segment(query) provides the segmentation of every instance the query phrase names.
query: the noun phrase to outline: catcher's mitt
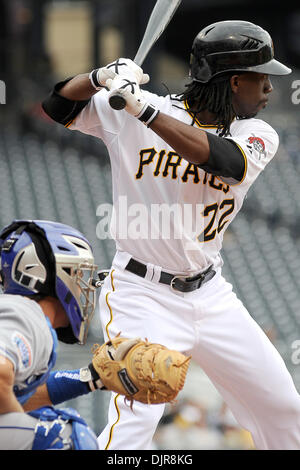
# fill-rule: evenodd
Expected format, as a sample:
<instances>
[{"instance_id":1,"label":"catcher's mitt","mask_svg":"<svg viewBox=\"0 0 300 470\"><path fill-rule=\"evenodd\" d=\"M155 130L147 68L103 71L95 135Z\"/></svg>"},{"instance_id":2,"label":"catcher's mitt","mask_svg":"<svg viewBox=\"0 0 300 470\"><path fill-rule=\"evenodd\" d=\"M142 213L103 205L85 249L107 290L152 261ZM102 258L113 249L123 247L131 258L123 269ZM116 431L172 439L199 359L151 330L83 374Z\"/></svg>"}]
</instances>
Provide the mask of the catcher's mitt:
<instances>
[{"instance_id":1,"label":"catcher's mitt","mask_svg":"<svg viewBox=\"0 0 300 470\"><path fill-rule=\"evenodd\" d=\"M159 344L153 344L138 338L134 339L129 339L118 336L117 337L100 346L95 345L92 362L94 368L99 375L102 382L106 389L110 390L123 395L131 401L136 400L148 404L154 404L170 402L175 399L179 391L183 388L190 358L176 351L170 350Z\"/></svg>"}]
</instances>

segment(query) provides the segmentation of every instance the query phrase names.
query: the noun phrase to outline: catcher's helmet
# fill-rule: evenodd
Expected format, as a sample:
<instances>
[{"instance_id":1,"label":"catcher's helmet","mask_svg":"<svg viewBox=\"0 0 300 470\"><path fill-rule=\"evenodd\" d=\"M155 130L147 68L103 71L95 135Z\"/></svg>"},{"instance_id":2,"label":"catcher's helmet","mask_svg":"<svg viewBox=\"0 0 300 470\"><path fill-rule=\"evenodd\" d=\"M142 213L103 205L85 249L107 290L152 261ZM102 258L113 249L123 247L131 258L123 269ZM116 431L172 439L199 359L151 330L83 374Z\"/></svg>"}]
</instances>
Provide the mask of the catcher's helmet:
<instances>
[{"instance_id":1,"label":"catcher's helmet","mask_svg":"<svg viewBox=\"0 0 300 470\"><path fill-rule=\"evenodd\" d=\"M15 220L0 233L0 253L1 283L5 294L28 296L40 294L58 298L70 321L70 326L66 328L57 328L57 335L60 340L68 343L85 342L89 324L95 309L95 289L92 283L93 274L96 268L91 247L87 239L78 230L63 224L49 221L33 220Z\"/></svg>"},{"instance_id":2,"label":"catcher's helmet","mask_svg":"<svg viewBox=\"0 0 300 470\"><path fill-rule=\"evenodd\" d=\"M215 23L208 26L201 30L194 40L192 47L190 67L190 77L195 81L206 83L214 77L226 72L237 72L250 71L273 75L285 75L291 73L291 69L274 59L274 52L273 43L269 33L260 27L250 22L237 20L228 20Z\"/></svg>"}]
</instances>

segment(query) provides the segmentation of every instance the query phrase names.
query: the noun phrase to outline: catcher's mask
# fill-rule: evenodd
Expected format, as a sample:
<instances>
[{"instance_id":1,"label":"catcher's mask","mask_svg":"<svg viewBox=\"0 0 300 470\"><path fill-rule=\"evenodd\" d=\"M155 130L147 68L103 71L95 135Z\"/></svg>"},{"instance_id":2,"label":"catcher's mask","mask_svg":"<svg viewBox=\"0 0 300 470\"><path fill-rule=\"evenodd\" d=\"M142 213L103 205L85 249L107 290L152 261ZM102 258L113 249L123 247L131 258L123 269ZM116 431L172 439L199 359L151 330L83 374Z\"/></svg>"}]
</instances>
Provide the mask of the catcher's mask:
<instances>
[{"instance_id":1,"label":"catcher's mask","mask_svg":"<svg viewBox=\"0 0 300 470\"><path fill-rule=\"evenodd\" d=\"M228 20L215 23L208 26L201 30L194 40L191 53L190 70L190 77L195 81L203 83L207 83L214 77L226 72L255 72L272 75L285 75L291 73L291 69L274 59L274 49L272 40L268 32L256 25L247 21L233 20Z\"/></svg>"},{"instance_id":2,"label":"catcher's mask","mask_svg":"<svg viewBox=\"0 0 300 470\"><path fill-rule=\"evenodd\" d=\"M10 294L26 296L32 296L39 294L58 298L70 321L69 327L56 329L59 340L68 343L85 343L89 325L94 312L96 299L95 288L92 282L96 268L91 247L87 239L78 230L63 224L49 221L37 220L15 220L0 233L0 263L1 283L5 294Z\"/></svg>"}]
</instances>

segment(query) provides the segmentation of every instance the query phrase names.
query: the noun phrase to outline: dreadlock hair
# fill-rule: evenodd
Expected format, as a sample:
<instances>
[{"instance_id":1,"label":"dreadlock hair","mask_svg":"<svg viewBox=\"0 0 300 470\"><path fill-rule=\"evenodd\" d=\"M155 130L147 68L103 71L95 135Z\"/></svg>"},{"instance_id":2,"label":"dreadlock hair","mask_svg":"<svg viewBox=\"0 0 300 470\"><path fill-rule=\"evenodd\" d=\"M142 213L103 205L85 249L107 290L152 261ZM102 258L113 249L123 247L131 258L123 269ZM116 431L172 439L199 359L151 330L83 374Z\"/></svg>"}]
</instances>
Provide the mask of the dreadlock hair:
<instances>
[{"instance_id":1,"label":"dreadlock hair","mask_svg":"<svg viewBox=\"0 0 300 470\"><path fill-rule=\"evenodd\" d=\"M192 126L195 122L197 113L206 110L210 111L216 115L216 123L219 135L224 136L228 135L231 123L236 116L232 103L232 93L230 81L231 74L228 73L221 76L215 77L207 83L202 83L194 81L186 85L186 89L180 97L180 100L186 101L189 107L189 111L193 118Z\"/></svg>"}]
</instances>

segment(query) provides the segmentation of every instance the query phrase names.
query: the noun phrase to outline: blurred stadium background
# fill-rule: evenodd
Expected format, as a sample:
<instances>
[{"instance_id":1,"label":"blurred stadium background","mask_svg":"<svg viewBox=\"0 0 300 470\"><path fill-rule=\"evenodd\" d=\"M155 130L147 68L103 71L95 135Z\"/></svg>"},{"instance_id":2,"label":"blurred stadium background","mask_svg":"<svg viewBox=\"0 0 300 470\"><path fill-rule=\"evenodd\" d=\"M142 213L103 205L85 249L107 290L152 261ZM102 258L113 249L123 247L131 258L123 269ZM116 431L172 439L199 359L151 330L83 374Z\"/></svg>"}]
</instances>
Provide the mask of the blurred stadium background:
<instances>
[{"instance_id":1,"label":"blurred stadium background","mask_svg":"<svg viewBox=\"0 0 300 470\"><path fill-rule=\"evenodd\" d=\"M56 220L78 227L93 243L97 264L102 268L109 268L114 252L114 243L110 240L100 240L96 238L97 208L101 203L111 202L110 167L106 148L96 139L71 132L50 121L42 112L40 102L50 91L54 83L66 77L89 71L118 57L134 57L155 0L92 0L88 1L30 0L0 0L0 80L6 84L6 104L0 104L0 227L17 218L35 218ZM204 25L224 19L242 19L252 21L267 29L273 37L277 58L293 68L292 76L272 80L274 88L268 108L260 115L279 132L281 144L276 157L250 190L242 211L226 233L223 252L225 277L232 283L237 294L280 351L300 392L300 331L300 114L300 94L295 87L300 86L300 44L300 8L296 3L278 5L268 1L262 2L240 0L185 0L144 64L144 68L152 77L147 89L160 93L180 92L186 82L190 49L193 38ZM240 429L206 376L192 363L185 389L175 407L168 406L155 437L155 445L160 449L251 449L250 437ZM77 408L97 433L105 426L109 394L101 392L72 401L71 405ZM60 345L58 367L69 369L85 365L89 359L91 345L103 341L97 312L86 348Z\"/></svg>"}]
</instances>

